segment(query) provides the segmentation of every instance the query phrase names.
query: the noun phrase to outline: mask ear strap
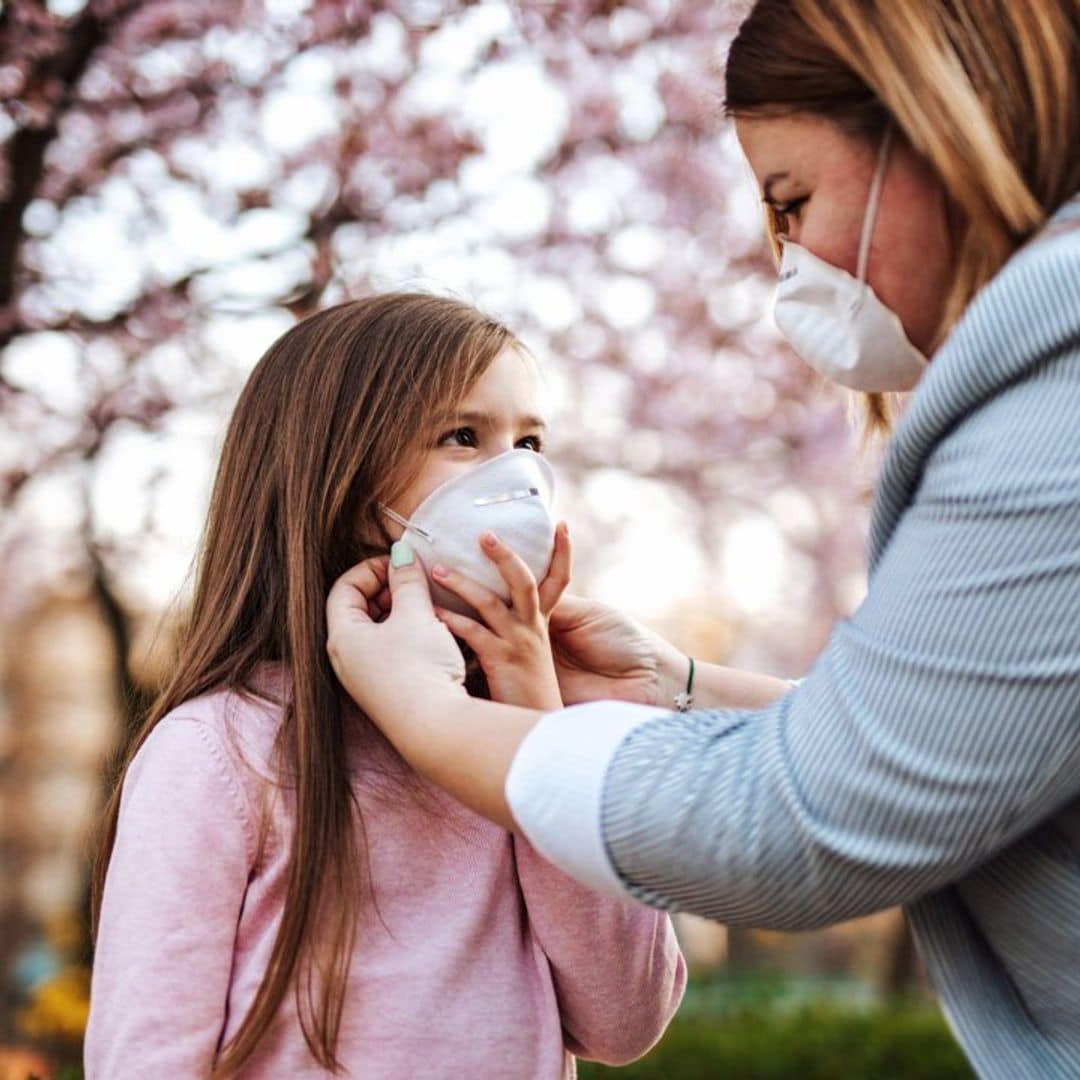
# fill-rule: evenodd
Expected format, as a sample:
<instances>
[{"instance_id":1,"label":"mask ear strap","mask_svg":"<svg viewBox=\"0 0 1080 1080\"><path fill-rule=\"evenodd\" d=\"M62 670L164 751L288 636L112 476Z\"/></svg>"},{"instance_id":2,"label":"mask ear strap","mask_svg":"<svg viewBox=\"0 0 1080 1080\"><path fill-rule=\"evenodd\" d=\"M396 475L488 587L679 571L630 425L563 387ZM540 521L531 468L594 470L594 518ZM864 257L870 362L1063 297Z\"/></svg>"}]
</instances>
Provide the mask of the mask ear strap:
<instances>
[{"instance_id":1,"label":"mask ear strap","mask_svg":"<svg viewBox=\"0 0 1080 1080\"><path fill-rule=\"evenodd\" d=\"M858 282L865 282L871 242L879 206L881 192L887 168L889 152L893 136L893 125L891 121L887 127L878 152L876 168L869 195L858 256L857 275Z\"/></svg>"},{"instance_id":2,"label":"mask ear strap","mask_svg":"<svg viewBox=\"0 0 1080 1080\"><path fill-rule=\"evenodd\" d=\"M417 534L429 542L431 542L431 535L425 530L417 526L387 506L382 505L378 508L392 520L406 530Z\"/></svg>"}]
</instances>

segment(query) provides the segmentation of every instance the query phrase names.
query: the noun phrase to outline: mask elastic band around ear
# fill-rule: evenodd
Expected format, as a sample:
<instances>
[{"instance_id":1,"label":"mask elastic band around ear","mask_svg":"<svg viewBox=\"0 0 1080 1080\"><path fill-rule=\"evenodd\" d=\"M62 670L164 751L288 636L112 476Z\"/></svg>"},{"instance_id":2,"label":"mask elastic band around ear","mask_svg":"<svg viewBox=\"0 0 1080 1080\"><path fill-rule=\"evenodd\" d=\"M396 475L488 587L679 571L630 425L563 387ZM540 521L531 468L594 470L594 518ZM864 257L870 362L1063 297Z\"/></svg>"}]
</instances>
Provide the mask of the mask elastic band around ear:
<instances>
[{"instance_id":1,"label":"mask elastic band around ear","mask_svg":"<svg viewBox=\"0 0 1080 1080\"><path fill-rule=\"evenodd\" d=\"M433 542L431 535L425 530L420 527L415 525L392 509L384 505L380 505L379 509L392 520L406 530L420 536L429 543Z\"/></svg>"},{"instance_id":2,"label":"mask elastic band around ear","mask_svg":"<svg viewBox=\"0 0 1080 1080\"><path fill-rule=\"evenodd\" d=\"M886 128L879 150L876 167L869 195L860 243L857 268L857 278L860 283L865 282L871 243L880 201L880 197L888 162L888 158L894 130L891 120Z\"/></svg>"}]
</instances>

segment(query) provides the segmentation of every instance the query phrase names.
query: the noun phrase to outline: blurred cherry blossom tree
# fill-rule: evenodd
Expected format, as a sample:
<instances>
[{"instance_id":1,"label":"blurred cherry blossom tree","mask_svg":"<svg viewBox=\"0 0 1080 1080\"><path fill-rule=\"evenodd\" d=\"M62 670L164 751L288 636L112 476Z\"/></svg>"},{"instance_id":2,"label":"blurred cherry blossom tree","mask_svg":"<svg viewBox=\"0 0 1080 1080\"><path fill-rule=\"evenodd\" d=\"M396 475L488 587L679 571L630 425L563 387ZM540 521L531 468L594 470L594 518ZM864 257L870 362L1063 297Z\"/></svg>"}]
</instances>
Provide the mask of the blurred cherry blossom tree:
<instances>
[{"instance_id":1,"label":"blurred cherry blossom tree","mask_svg":"<svg viewBox=\"0 0 1080 1080\"><path fill-rule=\"evenodd\" d=\"M551 449L576 543L577 587L654 618L700 655L798 674L862 593L866 481L873 463L859 459L841 396L821 386L780 343L768 314L773 276L754 184L720 115L720 62L744 4L690 0L389 0L0 0L0 626L55 591L89 593L97 601L113 647L116 690L129 715L143 702L134 640L182 585L195 551L222 426L247 374L267 345L297 319L324 305L385 288L447 289L507 320L546 364L558 407Z\"/></svg>"},{"instance_id":2,"label":"blurred cherry blossom tree","mask_svg":"<svg viewBox=\"0 0 1080 1080\"><path fill-rule=\"evenodd\" d=\"M754 187L720 118L718 65L741 5L664 0L503 3L248 0L227 4L188 0L8 0L0 10L0 485L3 603L10 612L58 582L89 582L115 635L119 685L132 693L129 659L134 620L178 587L195 544L222 420L260 351L294 320L322 305L383 287L445 287L504 317L548 363L561 405L553 452L561 469L585 587L611 573L612 550L632 533L637 550L655 546L651 594L723 612L752 635L733 643L734 656L794 671L804 666L861 588L863 500L845 407L780 346L767 315L771 278ZM641 577L606 584L632 607Z\"/></svg>"}]
</instances>

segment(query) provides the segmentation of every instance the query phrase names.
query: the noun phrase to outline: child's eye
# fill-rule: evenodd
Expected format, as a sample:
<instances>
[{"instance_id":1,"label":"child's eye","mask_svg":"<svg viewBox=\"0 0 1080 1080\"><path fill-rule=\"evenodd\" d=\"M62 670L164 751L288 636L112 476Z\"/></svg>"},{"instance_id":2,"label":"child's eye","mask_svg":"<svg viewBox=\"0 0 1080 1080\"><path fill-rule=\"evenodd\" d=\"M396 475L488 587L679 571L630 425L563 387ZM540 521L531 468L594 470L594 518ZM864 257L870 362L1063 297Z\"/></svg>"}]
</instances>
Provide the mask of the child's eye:
<instances>
[{"instance_id":1,"label":"child's eye","mask_svg":"<svg viewBox=\"0 0 1080 1080\"><path fill-rule=\"evenodd\" d=\"M530 435L519 440L516 445L519 448L523 448L531 450L537 453L543 453L543 441L540 435Z\"/></svg>"},{"instance_id":2,"label":"child's eye","mask_svg":"<svg viewBox=\"0 0 1080 1080\"><path fill-rule=\"evenodd\" d=\"M475 430L470 427L460 427L444 434L438 441L438 446L451 445L455 445L465 447L475 447L478 445Z\"/></svg>"}]
</instances>

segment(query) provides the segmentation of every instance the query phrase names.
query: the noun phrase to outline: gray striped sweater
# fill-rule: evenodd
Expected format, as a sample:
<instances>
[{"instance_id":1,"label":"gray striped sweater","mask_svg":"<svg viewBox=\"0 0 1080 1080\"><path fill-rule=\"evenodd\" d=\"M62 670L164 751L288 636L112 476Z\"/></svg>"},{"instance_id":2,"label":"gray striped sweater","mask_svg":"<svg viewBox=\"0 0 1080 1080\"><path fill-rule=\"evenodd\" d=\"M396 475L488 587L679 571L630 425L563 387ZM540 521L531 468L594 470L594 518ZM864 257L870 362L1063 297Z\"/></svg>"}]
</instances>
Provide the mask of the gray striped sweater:
<instances>
[{"instance_id":1,"label":"gray striped sweater","mask_svg":"<svg viewBox=\"0 0 1080 1080\"><path fill-rule=\"evenodd\" d=\"M795 691L761 712L709 711L667 716L636 727L619 746L604 779L601 818L606 855L628 891L654 906L691 911L734 925L804 930L901 904L954 1031L980 1076L1000 1079L1080 1077L1080 199L1075 199L979 293L924 375L895 434L883 466L872 517L870 585L866 601L834 633L810 674Z\"/></svg>"}]
</instances>

